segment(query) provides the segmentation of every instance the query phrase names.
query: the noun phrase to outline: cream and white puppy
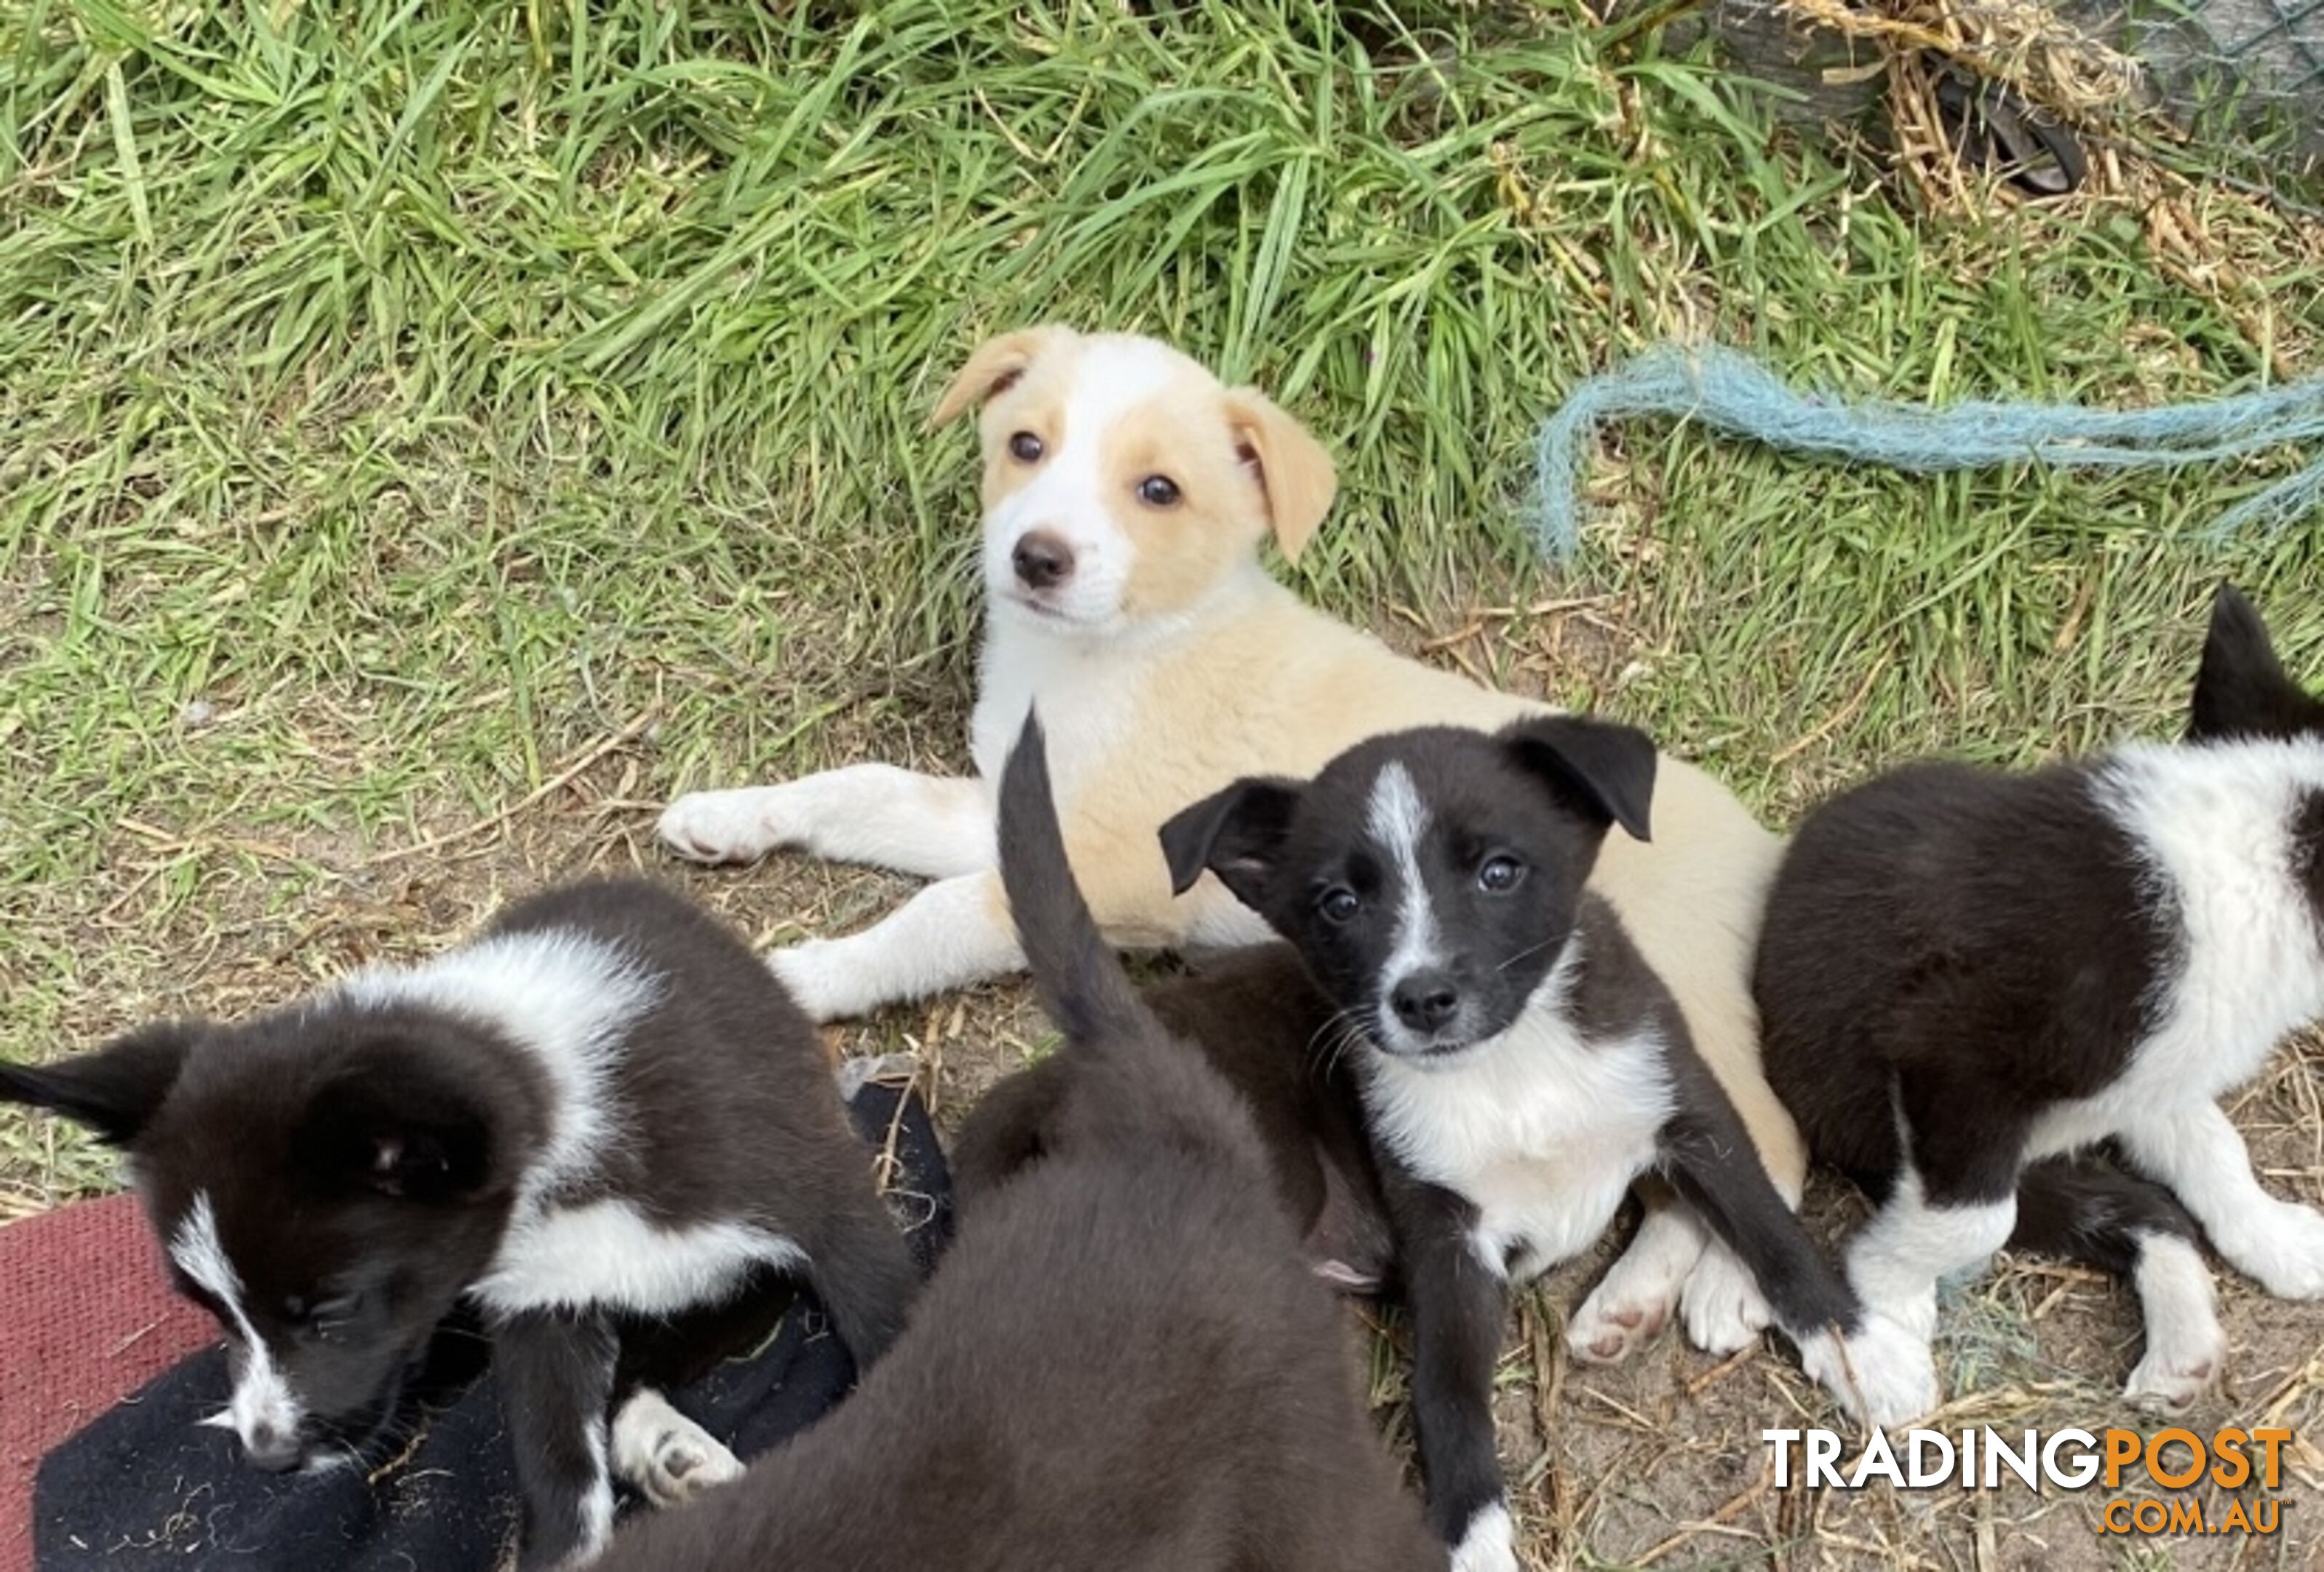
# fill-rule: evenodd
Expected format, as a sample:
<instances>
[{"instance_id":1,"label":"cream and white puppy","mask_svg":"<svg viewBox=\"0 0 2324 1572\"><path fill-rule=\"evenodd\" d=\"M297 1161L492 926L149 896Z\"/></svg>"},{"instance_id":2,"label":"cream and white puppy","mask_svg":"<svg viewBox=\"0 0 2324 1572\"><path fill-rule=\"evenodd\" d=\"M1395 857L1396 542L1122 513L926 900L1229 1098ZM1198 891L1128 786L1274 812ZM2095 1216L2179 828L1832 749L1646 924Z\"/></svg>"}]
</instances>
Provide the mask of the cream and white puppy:
<instances>
[{"instance_id":1,"label":"cream and white puppy","mask_svg":"<svg viewBox=\"0 0 2324 1572\"><path fill-rule=\"evenodd\" d=\"M931 880L907 904L862 932L783 948L770 962L802 1005L822 1020L853 1015L1014 971L1022 962L995 866L993 785L1029 704L1038 700L1073 866L1107 936L1128 948L1258 941L1266 930L1211 876L1175 899L1157 830L1171 815L1247 774L1308 776L1361 738L1429 724L1494 728L1545 707L1423 665L1303 604L1258 561L1268 534L1293 559L1323 521L1337 489L1333 460L1298 422L1253 389L1226 387L1194 361L1151 339L1049 327L1004 334L977 347L934 411L939 427L981 402L986 632L971 742L977 776L947 779L865 763L772 786L687 793L665 810L659 833L678 855L706 862L747 861L785 846ZM1749 977L1761 908L1781 846L1726 790L1690 764L1660 761L1653 845L1612 834L1591 877L1676 998L1701 1052L1743 1116L1779 1189L1796 1205L1805 1165L1798 1133L1761 1075ZM1655 1206L1634 1244L1576 1314L1566 1340L1579 1358L1617 1360L1657 1333L1681 1299L1694 1342L1722 1352L1744 1345L1766 1324L1766 1308L1742 1267L1681 1208Z\"/></svg>"}]
</instances>

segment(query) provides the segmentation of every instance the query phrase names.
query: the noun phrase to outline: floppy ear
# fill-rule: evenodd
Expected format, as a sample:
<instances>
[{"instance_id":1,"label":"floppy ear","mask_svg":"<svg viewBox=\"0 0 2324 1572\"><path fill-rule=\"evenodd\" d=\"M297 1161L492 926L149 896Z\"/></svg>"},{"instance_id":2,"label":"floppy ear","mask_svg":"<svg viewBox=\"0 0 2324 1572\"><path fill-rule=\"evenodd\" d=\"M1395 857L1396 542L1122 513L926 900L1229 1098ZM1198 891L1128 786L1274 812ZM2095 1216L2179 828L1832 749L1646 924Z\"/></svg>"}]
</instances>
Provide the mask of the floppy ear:
<instances>
[{"instance_id":1,"label":"floppy ear","mask_svg":"<svg viewBox=\"0 0 2324 1572\"><path fill-rule=\"evenodd\" d=\"M1244 904L1257 911L1304 789L1299 783L1277 778L1247 777L1176 814L1160 828L1159 837L1170 872L1174 893L1184 894L1206 869L1214 873Z\"/></svg>"},{"instance_id":2,"label":"floppy ear","mask_svg":"<svg viewBox=\"0 0 2324 1572\"><path fill-rule=\"evenodd\" d=\"M1224 393L1224 401L1239 457L1254 470L1265 495L1273 532L1286 560L1295 560L1326 513L1336 494L1336 475L1332 458L1302 424L1253 388L1238 388Z\"/></svg>"},{"instance_id":3,"label":"floppy ear","mask_svg":"<svg viewBox=\"0 0 2324 1572\"><path fill-rule=\"evenodd\" d=\"M2287 738L2324 730L2324 704L2310 696L2283 671L2261 615L2233 586L2223 583L2217 594L2193 693L2187 736L2192 742L2237 737Z\"/></svg>"},{"instance_id":4,"label":"floppy ear","mask_svg":"<svg viewBox=\"0 0 2324 1572\"><path fill-rule=\"evenodd\" d=\"M189 1050L207 1029L201 1022L172 1022L151 1024L116 1039L93 1052L47 1067L0 1066L0 1099L42 1108L84 1124L111 1145L126 1146L141 1133L176 1082Z\"/></svg>"},{"instance_id":5,"label":"floppy ear","mask_svg":"<svg viewBox=\"0 0 2324 1572\"><path fill-rule=\"evenodd\" d=\"M1074 337L1071 329L1056 326L1043 326L1001 334L979 345L940 397L928 422L930 429L940 428L959 416L971 406L997 394L1017 381L1039 355Z\"/></svg>"},{"instance_id":6,"label":"floppy ear","mask_svg":"<svg viewBox=\"0 0 2324 1572\"><path fill-rule=\"evenodd\" d=\"M1554 716L1523 720L1505 728L1500 736L1520 766L1545 778L1601 822L1618 824L1638 842L1650 840L1650 806L1657 758L1654 742L1635 727L1578 717Z\"/></svg>"},{"instance_id":7,"label":"floppy ear","mask_svg":"<svg viewBox=\"0 0 2324 1572\"><path fill-rule=\"evenodd\" d=\"M424 1063L395 1062L383 1055L368 1057L316 1094L293 1139L294 1152L307 1170L333 1184L429 1205L468 1197L484 1189L493 1176L493 1124L481 1100Z\"/></svg>"}]
</instances>

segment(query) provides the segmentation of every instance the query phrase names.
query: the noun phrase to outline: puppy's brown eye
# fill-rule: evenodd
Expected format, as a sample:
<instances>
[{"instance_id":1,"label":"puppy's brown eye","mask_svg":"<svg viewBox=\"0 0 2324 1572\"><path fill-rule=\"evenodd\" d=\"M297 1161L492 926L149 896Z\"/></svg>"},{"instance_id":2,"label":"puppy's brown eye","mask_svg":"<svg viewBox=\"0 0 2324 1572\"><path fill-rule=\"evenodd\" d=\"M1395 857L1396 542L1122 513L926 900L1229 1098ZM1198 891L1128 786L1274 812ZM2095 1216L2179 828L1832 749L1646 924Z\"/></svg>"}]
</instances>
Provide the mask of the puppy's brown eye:
<instances>
[{"instance_id":1,"label":"puppy's brown eye","mask_svg":"<svg viewBox=\"0 0 2324 1572\"><path fill-rule=\"evenodd\" d=\"M1508 855L1496 855L1484 862L1478 870L1477 880L1480 887L1489 892L1500 893L1513 890L1524 878L1526 870L1523 864Z\"/></svg>"},{"instance_id":2,"label":"puppy's brown eye","mask_svg":"<svg viewBox=\"0 0 2324 1572\"><path fill-rule=\"evenodd\" d=\"M1138 492L1139 498L1148 506L1165 508L1174 505L1180 500L1181 493L1176 484L1167 476L1159 475L1147 476L1139 484Z\"/></svg>"},{"instance_id":3,"label":"puppy's brown eye","mask_svg":"<svg viewBox=\"0 0 2324 1572\"><path fill-rule=\"evenodd\" d=\"M1009 449L1012 457L1019 462L1030 464L1038 462L1044 456L1045 447L1040 438L1032 432L1019 430L1009 438Z\"/></svg>"},{"instance_id":4,"label":"puppy's brown eye","mask_svg":"<svg viewBox=\"0 0 2324 1572\"><path fill-rule=\"evenodd\" d=\"M1344 887L1335 887L1323 892L1315 903L1319 913L1333 923L1345 923L1356 914L1361 903L1353 892Z\"/></svg>"}]
</instances>

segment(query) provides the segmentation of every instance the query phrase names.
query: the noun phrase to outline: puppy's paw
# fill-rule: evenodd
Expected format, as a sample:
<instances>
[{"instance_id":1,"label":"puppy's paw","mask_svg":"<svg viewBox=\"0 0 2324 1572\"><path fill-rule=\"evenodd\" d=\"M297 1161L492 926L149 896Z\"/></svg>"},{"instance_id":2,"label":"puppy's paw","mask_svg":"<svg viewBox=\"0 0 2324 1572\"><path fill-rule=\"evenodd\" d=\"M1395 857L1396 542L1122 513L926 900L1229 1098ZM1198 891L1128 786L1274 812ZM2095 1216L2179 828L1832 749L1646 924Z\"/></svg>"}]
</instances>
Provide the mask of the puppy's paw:
<instances>
[{"instance_id":1,"label":"puppy's paw","mask_svg":"<svg viewBox=\"0 0 2324 1572\"><path fill-rule=\"evenodd\" d=\"M863 985L855 963L857 952L847 939L810 939L769 953L766 963L801 1010L813 1021L820 1023L866 1013L879 1002Z\"/></svg>"},{"instance_id":2,"label":"puppy's paw","mask_svg":"<svg viewBox=\"0 0 2324 1572\"><path fill-rule=\"evenodd\" d=\"M1496 1502L1472 1516L1460 1543L1452 1549L1450 1562L1451 1572L1521 1572L1514 1547L1513 1523L1505 1504Z\"/></svg>"},{"instance_id":3,"label":"puppy's paw","mask_svg":"<svg viewBox=\"0 0 2324 1572\"><path fill-rule=\"evenodd\" d=\"M1750 1270L1721 1243L1709 1246L1686 1280L1681 1297L1682 1313L1690 1342L1702 1351L1722 1357L1756 1344L1772 1319L1772 1310Z\"/></svg>"},{"instance_id":4,"label":"puppy's paw","mask_svg":"<svg viewBox=\"0 0 2324 1572\"><path fill-rule=\"evenodd\" d=\"M1564 1340L1569 1355L1581 1364L1616 1364L1651 1343L1667 1323L1673 1305L1673 1285L1625 1281L1620 1262L1586 1299L1566 1327Z\"/></svg>"},{"instance_id":5,"label":"puppy's paw","mask_svg":"<svg viewBox=\"0 0 2324 1572\"><path fill-rule=\"evenodd\" d=\"M2146 1413L2174 1416L2185 1412L2218 1386L2225 1366L2226 1341L2222 1334L2216 1349L2204 1355L2183 1351L2174 1355L2151 1345L2124 1388L2124 1396L2132 1407Z\"/></svg>"},{"instance_id":6,"label":"puppy's paw","mask_svg":"<svg viewBox=\"0 0 2324 1572\"><path fill-rule=\"evenodd\" d=\"M1887 1429L1905 1424L1939 1406L1939 1389L1931 1345L1913 1329L1880 1313L1867 1311L1855 1335L1843 1338L1828 1332L1811 1336L1802 1347L1803 1364L1808 1373L1830 1392L1852 1419L1869 1427Z\"/></svg>"},{"instance_id":7,"label":"puppy's paw","mask_svg":"<svg viewBox=\"0 0 2324 1572\"><path fill-rule=\"evenodd\" d=\"M676 1505L742 1476L744 1466L727 1447L650 1389L641 1389L622 1409L613 1427L612 1447L615 1469L657 1507Z\"/></svg>"},{"instance_id":8,"label":"puppy's paw","mask_svg":"<svg viewBox=\"0 0 2324 1572\"><path fill-rule=\"evenodd\" d=\"M677 855L705 864L744 863L756 860L792 838L779 811L779 788L754 787L686 793L667 806L657 824L657 837Z\"/></svg>"},{"instance_id":9,"label":"puppy's paw","mask_svg":"<svg viewBox=\"0 0 2324 1572\"><path fill-rule=\"evenodd\" d=\"M2239 1220L2235 1229L2214 1233L2222 1255L2278 1299L2302 1299L2324 1297L2324 1217L2307 1207L2273 1199L2271 1206Z\"/></svg>"},{"instance_id":10,"label":"puppy's paw","mask_svg":"<svg viewBox=\"0 0 2324 1572\"><path fill-rule=\"evenodd\" d=\"M2164 1414L2181 1414L2218 1384L2227 1362L2227 1340L2217 1318L2215 1293L2209 1269L2191 1243L2172 1236L2150 1236L2144 1242L2135 1275L2146 1329L2147 1347L2124 1391L2133 1407Z\"/></svg>"}]
</instances>

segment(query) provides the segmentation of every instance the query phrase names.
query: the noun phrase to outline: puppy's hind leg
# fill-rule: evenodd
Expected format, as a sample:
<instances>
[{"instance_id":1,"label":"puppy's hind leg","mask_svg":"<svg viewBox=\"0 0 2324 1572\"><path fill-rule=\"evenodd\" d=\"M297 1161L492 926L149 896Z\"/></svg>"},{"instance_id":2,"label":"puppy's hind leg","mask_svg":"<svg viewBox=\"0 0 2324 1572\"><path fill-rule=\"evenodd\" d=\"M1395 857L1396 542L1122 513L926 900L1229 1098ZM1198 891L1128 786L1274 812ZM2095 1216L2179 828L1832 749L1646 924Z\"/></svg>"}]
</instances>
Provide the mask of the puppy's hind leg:
<instances>
[{"instance_id":1,"label":"puppy's hind leg","mask_svg":"<svg viewBox=\"0 0 2324 1572\"><path fill-rule=\"evenodd\" d=\"M2196 1246L2196 1224L2162 1187L2089 1161L2056 1157L2029 1166L2019 1180L2017 1221L2009 1246L2067 1257L2132 1280L2139 1293L2146 1332L2146 1349L2124 1392L2135 1406L2164 1413L2181 1413L2217 1384L2227 1358L2227 1337L2218 1322L2212 1279Z\"/></svg>"},{"instance_id":2,"label":"puppy's hind leg","mask_svg":"<svg viewBox=\"0 0 2324 1572\"><path fill-rule=\"evenodd\" d=\"M973 1107L952 1149L952 1177L963 1207L973 1207L1043 1153L1043 1136L1065 1094L1074 1061L1065 1056L1053 1056L1002 1079Z\"/></svg>"},{"instance_id":3,"label":"puppy's hind leg","mask_svg":"<svg viewBox=\"0 0 2324 1572\"><path fill-rule=\"evenodd\" d=\"M1656 1336L1669 1318L1682 1288L1711 1237L1691 1209L1677 1200L1661 1181L1649 1179L1637 1186L1646 1214L1635 1238L1575 1312L1565 1331L1568 1355L1587 1364L1616 1364Z\"/></svg>"},{"instance_id":4,"label":"puppy's hind leg","mask_svg":"<svg viewBox=\"0 0 2324 1572\"><path fill-rule=\"evenodd\" d=\"M658 1508L687 1502L716 1486L741 1478L745 1467L728 1447L673 1407L658 1390L642 1386L632 1392L617 1411L611 1428L612 1468Z\"/></svg>"},{"instance_id":5,"label":"puppy's hind leg","mask_svg":"<svg viewBox=\"0 0 2324 1572\"><path fill-rule=\"evenodd\" d=\"M2124 1129L2118 1140L2132 1166L2169 1188L2200 1223L2221 1255L2279 1299L2324 1298L2324 1214L2269 1194L2253 1174L2247 1147L2227 1115L2214 1104L2204 1102L2153 1114Z\"/></svg>"},{"instance_id":6,"label":"puppy's hind leg","mask_svg":"<svg viewBox=\"0 0 2324 1572\"><path fill-rule=\"evenodd\" d=\"M898 910L864 930L840 938L812 939L776 951L768 962L804 1011L818 1022L863 1015L886 1004L913 1001L1019 969L1024 958L995 873L983 872L940 880L921 890Z\"/></svg>"},{"instance_id":7,"label":"puppy's hind leg","mask_svg":"<svg viewBox=\"0 0 2324 1572\"><path fill-rule=\"evenodd\" d=\"M868 1198L862 1206L847 1207L819 1228L805 1271L835 1329L853 1360L859 1382L899 1334L920 1280L908 1246L882 1202Z\"/></svg>"},{"instance_id":8,"label":"puppy's hind leg","mask_svg":"<svg viewBox=\"0 0 2324 1572\"><path fill-rule=\"evenodd\" d=\"M691 860L713 864L752 861L779 847L796 846L823 859L874 865L924 879L952 878L993 866L993 805L979 779L929 776L880 763L863 763L825 772L778 785L686 793L671 802L660 817L656 832L671 851Z\"/></svg>"}]
</instances>

